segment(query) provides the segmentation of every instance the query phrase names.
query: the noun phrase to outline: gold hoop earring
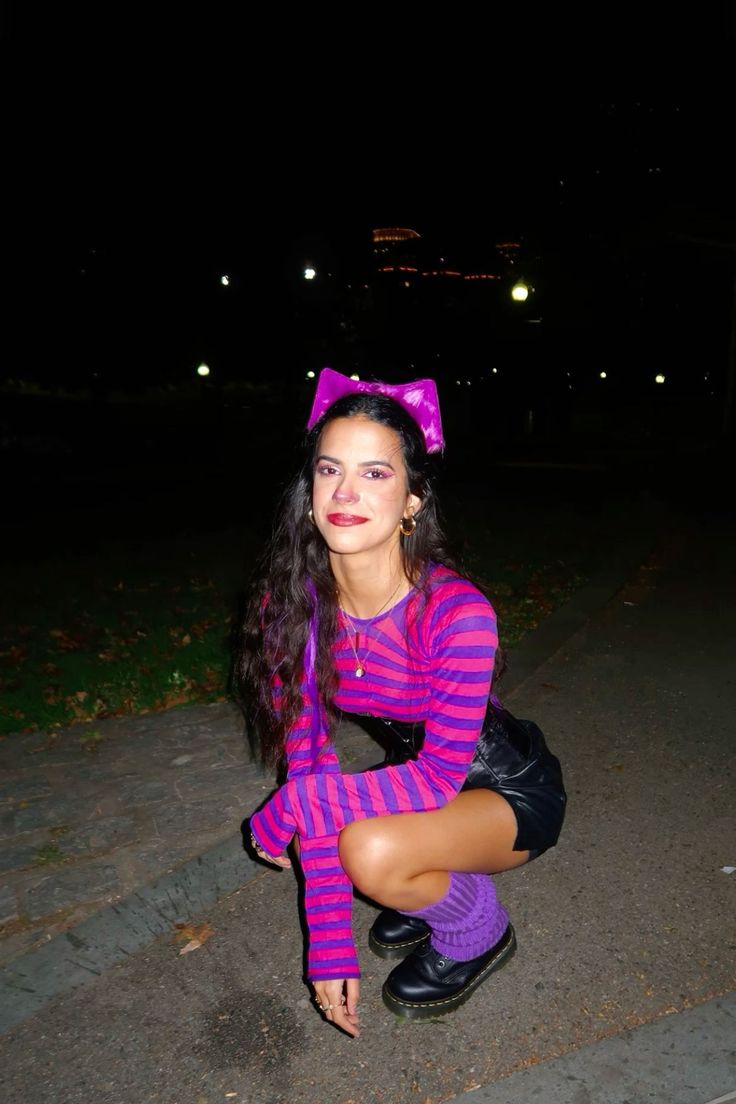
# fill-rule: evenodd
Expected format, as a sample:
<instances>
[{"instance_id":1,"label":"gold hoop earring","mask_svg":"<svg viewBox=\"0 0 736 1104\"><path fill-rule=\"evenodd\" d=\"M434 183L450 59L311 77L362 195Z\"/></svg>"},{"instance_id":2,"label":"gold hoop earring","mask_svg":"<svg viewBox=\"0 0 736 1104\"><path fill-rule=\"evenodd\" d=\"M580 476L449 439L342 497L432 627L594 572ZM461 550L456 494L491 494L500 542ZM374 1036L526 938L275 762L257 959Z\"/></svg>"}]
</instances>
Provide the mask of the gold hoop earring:
<instances>
[{"instance_id":1,"label":"gold hoop earring","mask_svg":"<svg viewBox=\"0 0 736 1104\"><path fill-rule=\"evenodd\" d=\"M314 519L313 510L310 508L307 514L308 519L313 526L315 524Z\"/></svg>"},{"instance_id":2,"label":"gold hoop earring","mask_svg":"<svg viewBox=\"0 0 736 1104\"><path fill-rule=\"evenodd\" d=\"M412 536L416 529L417 525L416 519L412 514L407 518L402 518L400 525L400 532L404 537L408 537ZM406 528L407 524L410 528Z\"/></svg>"}]
</instances>

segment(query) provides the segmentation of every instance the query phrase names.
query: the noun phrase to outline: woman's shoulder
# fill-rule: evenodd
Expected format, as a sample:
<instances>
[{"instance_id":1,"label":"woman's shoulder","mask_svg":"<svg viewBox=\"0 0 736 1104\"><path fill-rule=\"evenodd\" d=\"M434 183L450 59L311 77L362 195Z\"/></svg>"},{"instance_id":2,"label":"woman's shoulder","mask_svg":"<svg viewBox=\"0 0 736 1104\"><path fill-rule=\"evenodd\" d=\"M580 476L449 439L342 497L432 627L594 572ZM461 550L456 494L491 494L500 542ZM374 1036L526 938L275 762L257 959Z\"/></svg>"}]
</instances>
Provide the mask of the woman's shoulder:
<instances>
[{"instance_id":1,"label":"woman's shoulder","mask_svg":"<svg viewBox=\"0 0 736 1104\"><path fill-rule=\"evenodd\" d=\"M428 594L426 610L433 621L444 615L456 616L471 608L480 614L484 609L493 615L491 602L474 583L454 570L444 565L430 564L426 578Z\"/></svg>"}]
</instances>

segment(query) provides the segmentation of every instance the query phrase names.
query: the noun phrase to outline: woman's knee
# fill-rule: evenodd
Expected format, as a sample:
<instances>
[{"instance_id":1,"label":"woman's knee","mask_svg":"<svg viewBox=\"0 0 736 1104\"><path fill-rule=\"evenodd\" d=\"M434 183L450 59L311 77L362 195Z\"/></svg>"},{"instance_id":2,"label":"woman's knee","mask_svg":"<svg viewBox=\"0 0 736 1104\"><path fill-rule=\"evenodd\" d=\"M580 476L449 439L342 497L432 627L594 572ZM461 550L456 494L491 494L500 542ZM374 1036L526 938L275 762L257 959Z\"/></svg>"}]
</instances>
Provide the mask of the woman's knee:
<instances>
[{"instance_id":1,"label":"woman's knee","mask_svg":"<svg viewBox=\"0 0 736 1104\"><path fill-rule=\"evenodd\" d=\"M364 893L374 897L398 876L396 847L391 835L377 818L350 823L341 831L338 842L341 864L355 886Z\"/></svg>"}]
</instances>

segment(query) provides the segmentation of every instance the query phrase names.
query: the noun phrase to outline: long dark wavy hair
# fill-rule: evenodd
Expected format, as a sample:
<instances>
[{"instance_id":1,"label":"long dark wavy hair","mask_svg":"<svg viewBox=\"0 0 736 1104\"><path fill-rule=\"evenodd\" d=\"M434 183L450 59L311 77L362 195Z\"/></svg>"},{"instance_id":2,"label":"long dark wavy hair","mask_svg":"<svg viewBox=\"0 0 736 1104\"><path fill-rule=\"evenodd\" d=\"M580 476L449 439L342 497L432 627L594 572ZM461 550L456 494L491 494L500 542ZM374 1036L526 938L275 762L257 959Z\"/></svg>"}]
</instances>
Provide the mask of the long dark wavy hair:
<instances>
[{"instance_id":1,"label":"long dark wavy hair","mask_svg":"<svg viewBox=\"0 0 736 1104\"><path fill-rule=\"evenodd\" d=\"M234 683L244 705L251 735L266 763L277 764L282 758L286 735L303 709L301 687L310 620L317 605L318 620L315 666L319 695L329 718L338 683L331 651L338 631L337 589L325 540L310 519L314 462L322 430L334 419L364 416L397 432L407 473L408 492L420 497L421 505L416 514L416 529L411 537L400 536L401 561L408 581L426 594L426 568L430 562L455 569L444 535L433 485L433 459L427 453L422 433L415 421L395 400L381 395L353 394L337 400L306 435L304 460L300 470L286 490L278 507L272 537L265 551L240 632L234 667ZM280 710L273 709L273 680L277 671L282 684Z\"/></svg>"}]
</instances>

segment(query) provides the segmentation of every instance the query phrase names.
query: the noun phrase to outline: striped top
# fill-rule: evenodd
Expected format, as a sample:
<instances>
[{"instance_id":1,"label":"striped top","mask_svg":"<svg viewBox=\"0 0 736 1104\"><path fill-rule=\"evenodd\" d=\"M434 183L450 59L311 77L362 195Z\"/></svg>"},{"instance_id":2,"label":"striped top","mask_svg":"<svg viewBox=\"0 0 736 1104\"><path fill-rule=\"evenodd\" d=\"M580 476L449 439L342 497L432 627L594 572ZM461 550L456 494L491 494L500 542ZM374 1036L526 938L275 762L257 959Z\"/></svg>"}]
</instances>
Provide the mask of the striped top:
<instances>
[{"instance_id":1,"label":"striped top","mask_svg":"<svg viewBox=\"0 0 736 1104\"><path fill-rule=\"evenodd\" d=\"M495 616L488 600L469 582L447 568L434 565L429 571L429 598L414 589L391 609L370 620L353 619L336 641L334 654L339 682L334 704L345 711L425 724L425 740L417 760L362 774L342 774L322 716L316 718L306 690L304 710L287 739L288 780L251 820L251 831L268 855L280 855L296 832L300 838L301 860L305 878L305 909L309 933L308 974L311 980L360 976L351 931L352 887L339 862L337 843L339 833L348 822L367 817L429 810L444 806L463 786L486 711L497 643ZM355 676L354 629L359 634L358 655L366 674L361 678Z\"/></svg>"}]
</instances>

